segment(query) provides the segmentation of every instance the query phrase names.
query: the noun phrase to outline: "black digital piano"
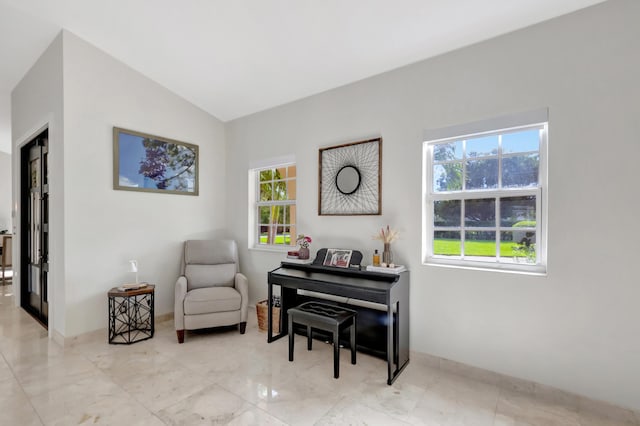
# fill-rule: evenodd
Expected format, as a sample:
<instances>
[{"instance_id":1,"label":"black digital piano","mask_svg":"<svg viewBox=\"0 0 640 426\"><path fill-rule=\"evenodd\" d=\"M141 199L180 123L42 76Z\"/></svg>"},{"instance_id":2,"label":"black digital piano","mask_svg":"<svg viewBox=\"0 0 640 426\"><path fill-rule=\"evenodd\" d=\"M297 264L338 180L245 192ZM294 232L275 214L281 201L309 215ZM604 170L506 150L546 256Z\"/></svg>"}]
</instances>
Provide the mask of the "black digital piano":
<instances>
[{"instance_id":1,"label":"black digital piano","mask_svg":"<svg viewBox=\"0 0 640 426\"><path fill-rule=\"evenodd\" d=\"M321 249L312 264L291 263L283 260L280 267L268 272L268 300L273 300L273 286L280 286L281 297L280 334L273 335L273 304L268 303L268 322L267 339L270 343L288 334L287 309L309 300L326 295L341 296L338 302L332 302L358 311L356 345L358 350L387 359L387 382L390 386L409 363L409 271L404 271L397 274L380 272L363 271L358 268L340 268L321 265L327 249ZM307 290L302 293L297 290Z\"/></svg>"}]
</instances>

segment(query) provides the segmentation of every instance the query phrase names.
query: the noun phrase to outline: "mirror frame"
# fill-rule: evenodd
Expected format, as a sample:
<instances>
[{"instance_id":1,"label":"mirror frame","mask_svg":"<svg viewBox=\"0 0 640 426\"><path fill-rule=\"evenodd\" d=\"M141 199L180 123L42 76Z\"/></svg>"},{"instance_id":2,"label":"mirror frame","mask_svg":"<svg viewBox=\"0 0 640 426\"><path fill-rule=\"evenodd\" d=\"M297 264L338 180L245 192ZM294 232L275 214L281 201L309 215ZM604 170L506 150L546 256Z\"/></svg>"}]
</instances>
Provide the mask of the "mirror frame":
<instances>
[{"instance_id":1,"label":"mirror frame","mask_svg":"<svg viewBox=\"0 0 640 426\"><path fill-rule=\"evenodd\" d=\"M336 187L338 191L345 195L350 195L354 193L358 190L360 186L362 181L362 177L360 172L356 166L350 165L345 165L336 173L335 180ZM349 170L351 169L355 171L357 179L357 183L355 185L354 189L346 192L340 183L340 175Z\"/></svg>"}]
</instances>

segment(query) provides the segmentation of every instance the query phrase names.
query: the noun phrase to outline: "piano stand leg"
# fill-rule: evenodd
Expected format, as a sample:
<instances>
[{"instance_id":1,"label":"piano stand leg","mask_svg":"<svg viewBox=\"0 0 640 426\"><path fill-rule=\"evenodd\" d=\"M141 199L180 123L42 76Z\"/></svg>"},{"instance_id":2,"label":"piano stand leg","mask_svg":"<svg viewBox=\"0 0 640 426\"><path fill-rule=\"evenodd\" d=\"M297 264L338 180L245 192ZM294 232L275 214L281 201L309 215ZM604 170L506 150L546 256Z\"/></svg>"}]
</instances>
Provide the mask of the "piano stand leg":
<instances>
[{"instance_id":1,"label":"piano stand leg","mask_svg":"<svg viewBox=\"0 0 640 426\"><path fill-rule=\"evenodd\" d=\"M289 329L288 333L289 343L289 360L291 363L294 359L294 336L292 320L292 316L289 316L288 321Z\"/></svg>"}]
</instances>

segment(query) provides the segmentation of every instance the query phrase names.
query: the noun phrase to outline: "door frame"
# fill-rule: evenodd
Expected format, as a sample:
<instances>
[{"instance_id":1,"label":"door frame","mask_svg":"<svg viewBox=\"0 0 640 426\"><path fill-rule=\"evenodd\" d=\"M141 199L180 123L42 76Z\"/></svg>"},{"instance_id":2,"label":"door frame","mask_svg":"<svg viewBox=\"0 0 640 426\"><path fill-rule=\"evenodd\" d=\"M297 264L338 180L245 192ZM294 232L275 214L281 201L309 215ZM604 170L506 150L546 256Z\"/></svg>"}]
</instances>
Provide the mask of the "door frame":
<instances>
[{"instance_id":1,"label":"door frame","mask_svg":"<svg viewBox=\"0 0 640 426\"><path fill-rule=\"evenodd\" d=\"M21 218L22 207L20 201L20 196L22 188L20 178L20 150L45 130L49 131L49 149L50 205L52 200L57 205L57 209L50 209L49 274L49 316L48 338L64 346L65 340L61 330L64 330L64 316L58 319L59 311L65 311L57 306L58 298L62 291L59 287L60 283L64 283L63 262L64 243L60 240L63 234L63 212L61 207L62 199L63 171L61 167L56 165L63 162L62 141L62 124L55 113L49 111L35 112L36 118L30 122L34 125L28 125L19 129L14 129L12 152L12 176L13 232L15 236L13 243L13 265L20 265L22 261L20 236L23 229ZM22 277L17 266L13 273L14 289L19 289L22 282ZM14 291L14 307L21 309L21 296L20 291Z\"/></svg>"},{"instance_id":2,"label":"door frame","mask_svg":"<svg viewBox=\"0 0 640 426\"><path fill-rule=\"evenodd\" d=\"M45 127L19 147L19 173L18 178L20 190L18 194L20 209L20 232L17 236L20 242L19 247L19 273L24 279L20 280L19 289L14 288L14 292L20 293L20 307L28 313L37 321L47 329L49 324L49 270L48 256L49 252L49 225L50 221L49 214L49 184L43 172L46 165L48 175L50 157L45 163L44 152L40 148L40 168L39 173L40 177L39 184L41 193L40 202L43 198L44 189L46 185L46 210L41 203L39 207L40 214L39 219L40 224L39 235L40 246L45 248L45 262L40 264L38 281L40 286L40 308L34 308L31 303L31 294L28 289L29 283L29 269L30 265L27 261L30 257L28 252L29 246L29 231L28 227L31 210L27 208L31 197L31 152L33 148L41 147L40 139L46 139L46 152L49 156L49 128ZM46 299L46 309L44 305L44 299ZM47 239L43 238L46 231Z\"/></svg>"}]
</instances>

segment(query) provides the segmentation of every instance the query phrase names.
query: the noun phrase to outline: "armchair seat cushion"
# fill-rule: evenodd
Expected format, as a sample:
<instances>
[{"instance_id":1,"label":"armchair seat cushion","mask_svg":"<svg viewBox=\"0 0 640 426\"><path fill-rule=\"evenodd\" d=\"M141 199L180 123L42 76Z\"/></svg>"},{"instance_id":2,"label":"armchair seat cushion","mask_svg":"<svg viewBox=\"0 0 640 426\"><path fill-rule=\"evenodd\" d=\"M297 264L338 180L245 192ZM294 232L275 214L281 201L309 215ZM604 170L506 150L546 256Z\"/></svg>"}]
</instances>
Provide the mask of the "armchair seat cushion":
<instances>
[{"instance_id":1,"label":"armchair seat cushion","mask_svg":"<svg viewBox=\"0 0 640 426\"><path fill-rule=\"evenodd\" d=\"M187 293L184 300L184 315L191 315L204 314L214 312L220 312L237 311L241 309L242 298L239 292L232 287L208 287L193 289Z\"/></svg>"}]
</instances>

